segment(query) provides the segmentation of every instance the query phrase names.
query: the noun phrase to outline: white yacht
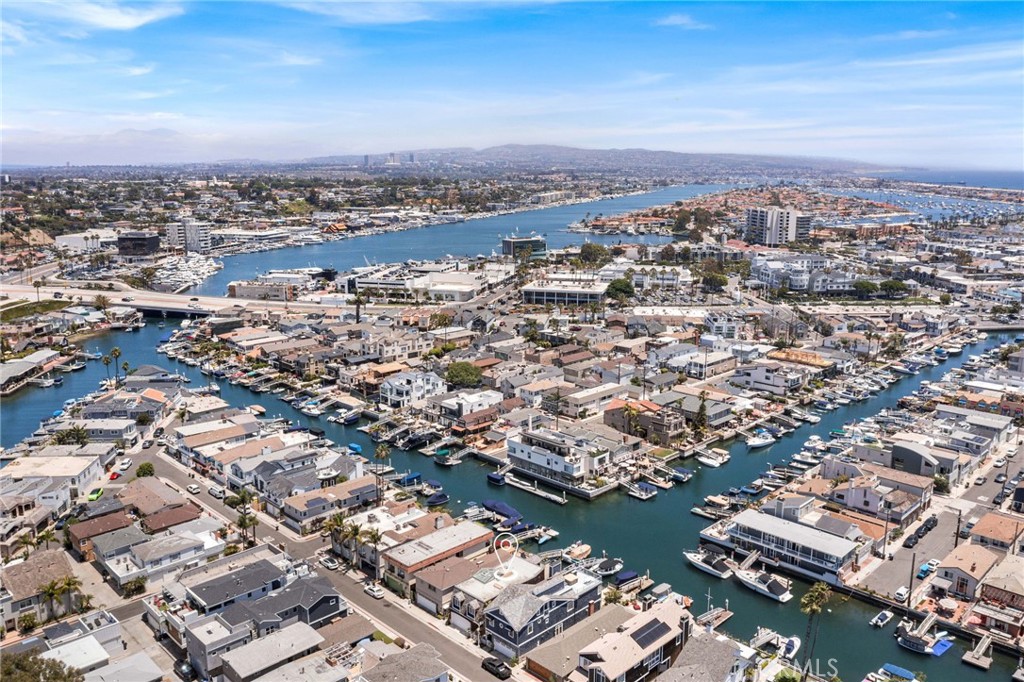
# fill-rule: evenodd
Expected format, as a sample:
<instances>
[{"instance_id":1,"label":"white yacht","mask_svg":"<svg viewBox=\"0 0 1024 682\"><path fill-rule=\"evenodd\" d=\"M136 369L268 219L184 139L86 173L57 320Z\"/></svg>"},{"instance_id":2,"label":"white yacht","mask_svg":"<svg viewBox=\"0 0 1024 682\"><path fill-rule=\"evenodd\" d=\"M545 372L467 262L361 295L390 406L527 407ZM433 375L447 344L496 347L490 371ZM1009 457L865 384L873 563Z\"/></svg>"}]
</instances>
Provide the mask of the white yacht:
<instances>
[{"instance_id":1,"label":"white yacht","mask_svg":"<svg viewBox=\"0 0 1024 682\"><path fill-rule=\"evenodd\" d=\"M716 547L701 547L694 551L684 551L683 556L696 568L721 579L727 579L733 575L733 570L723 551Z\"/></svg>"},{"instance_id":2,"label":"white yacht","mask_svg":"<svg viewBox=\"0 0 1024 682\"><path fill-rule=\"evenodd\" d=\"M791 600L793 596L790 590L792 581L764 570L751 570L738 569L733 572L735 577L746 587L774 600L785 603Z\"/></svg>"}]
</instances>

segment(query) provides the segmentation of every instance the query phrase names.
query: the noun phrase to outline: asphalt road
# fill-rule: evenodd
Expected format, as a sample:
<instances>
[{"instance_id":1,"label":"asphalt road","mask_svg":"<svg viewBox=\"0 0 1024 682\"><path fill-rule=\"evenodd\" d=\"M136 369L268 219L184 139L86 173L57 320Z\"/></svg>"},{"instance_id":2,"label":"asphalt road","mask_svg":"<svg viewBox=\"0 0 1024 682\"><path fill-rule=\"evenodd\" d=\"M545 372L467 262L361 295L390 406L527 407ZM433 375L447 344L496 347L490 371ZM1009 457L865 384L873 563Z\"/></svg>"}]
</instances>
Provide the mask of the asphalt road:
<instances>
[{"instance_id":1,"label":"asphalt road","mask_svg":"<svg viewBox=\"0 0 1024 682\"><path fill-rule=\"evenodd\" d=\"M447 626L441 621L429 625L405 613L406 607L398 604L399 598L389 592L384 600L376 600L362 592L362 583L341 572L321 569L320 573L327 576L349 603L375 621L379 622L411 643L427 642L436 647L443 660L464 680L486 679L487 675L480 668L481 658L450 639ZM237 513L206 492L213 481L190 477L179 464L173 462L162 452L163 448L157 446L147 451L132 453L135 467L141 461L151 461L155 465L156 475L175 484L183 490L191 483L198 483L202 490L196 497L199 502L233 522L238 517ZM328 543L317 535L297 542L288 535L274 530L267 516L259 514L260 524L256 529L256 536L262 540L272 538L274 542L283 543L290 555L296 558L314 558L316 551ZM135 602L118 608L127 616L137 615L142 609L141 603Z\"/></svg>"},{"instance_id":2,"label":"asphalt road","mask_svg":"<svg viewBox=\"0 0 1024 682\"><path fill-rule=\"evenodd\" d=\"M956 540L957 514L951 511L937 512L939 522L937 527L925 535L914 548L902 548L902 541L920 527L920 522L909 527L904 536L889 544L887 551L893 555L893 560L887 561L864 580L862 586L891 597L899 587L908 585L912 574L916 576L919 566L931 559L943 559L953 548ZM915 578L913 584L915 592L920 587L921 582ZM922 521L931 514L923 515Z\"/></svg>"}]
</instances>

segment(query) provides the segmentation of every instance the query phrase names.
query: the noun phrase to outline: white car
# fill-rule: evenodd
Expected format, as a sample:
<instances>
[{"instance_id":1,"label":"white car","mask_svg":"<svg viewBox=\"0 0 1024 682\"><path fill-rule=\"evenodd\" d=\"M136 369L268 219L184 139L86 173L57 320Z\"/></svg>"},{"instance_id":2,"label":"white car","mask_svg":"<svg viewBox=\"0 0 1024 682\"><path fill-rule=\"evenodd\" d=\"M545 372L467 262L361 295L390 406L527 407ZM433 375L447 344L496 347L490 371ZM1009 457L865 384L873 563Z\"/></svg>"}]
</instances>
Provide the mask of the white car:
<instances>
[{"instance_id":1,"label":"white car","mask_svg":"<svg viewBox=\"0 0 1024 682\"><path fill-rule=\"evenodd\" d=\"M384 589L377 584L372 583L365 586L363 590L364 592L375 599L383 599L385 595Z\"/></svg>"},{"instance_id":2,"label":"white car","mask_svg":"<svg viewBox=\"0 0 1024 682\"><path fill-rule=\"evenodd\" d=\"M329 555L325 555L321 556L319 560L320 565L329 570L337 570L340 565L338 561Z\"/></svg>"},{"instance_id":3,"label":"white car","mask_svg":"<svg viewBox=\"0 0 1024 682\"><path fill-rule=\"evenodd\" d=\"M126 471L132 467L134 461L130 458L125 458L119 462L118 467L119 471Z\"/></svg>"},{"instance_id":4,"label":"white car","mask_svg":"<svg viewBox=\"0 0 1024 682\"><path fill-rule=\"evenodd\" d=\"M200 486L196 484L189 484L186 488L187 491L192 494L199 494L201 490Z\"/></svg>"},{"instance_id":5,"label":"white car","mask_svg":"<svg viewBox=\"0 0 1024 682\"><path fill-rule=\"evenodd\" d=\"M905 602L908 598L910 593L908 588L905 586L903 586L898 589L894 595L895 600L900 603Z\"/></svg>"},{"instance_id":6,"label":"white car","mask_svg":"<svg viewBox=\"0 0 1024 682\"><path fill-rule=\"evenodd\" d=\"M995 468L1000 468L1006 466L1007 461L1004 457L1000 457L994 461L993 466Z\"/></svg>"},{"instance_id":7,"label":"white car","mask_svg":"<svg viewBox=\"0 0 1024 682\"><path fill-rule=\"evenodd\" d=\"M241 515L247 515L245 516L251 515L255 513L253 509L250 505L240 506L237 510Z\"/></svg>"},{"instance_id":8,"label":"white car","mask_svg":"<svg viewBox=\"0 0 1024 682\"><path fill-rule=\"evenodd\" d=\"M927 562L927 564L931 569L932 573L936 571L940 564L939 560L935 559L932 559Z\"/></svg>"}]
</instances>

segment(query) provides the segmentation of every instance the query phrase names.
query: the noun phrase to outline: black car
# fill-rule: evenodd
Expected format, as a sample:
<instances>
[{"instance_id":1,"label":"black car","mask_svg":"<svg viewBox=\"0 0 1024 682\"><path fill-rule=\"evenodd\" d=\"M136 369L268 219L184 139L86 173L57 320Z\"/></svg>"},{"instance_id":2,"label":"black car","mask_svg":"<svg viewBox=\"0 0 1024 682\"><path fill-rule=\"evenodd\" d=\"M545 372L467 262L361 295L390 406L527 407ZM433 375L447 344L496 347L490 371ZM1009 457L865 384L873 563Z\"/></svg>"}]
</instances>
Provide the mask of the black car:
<instances>
[{"instance_id":1,"label":"black car","mask_svg":"<svg viewBox=\"0 0 1024 682\"><path fill-rule=\"evenodd\" d=\"M77 504L70 510L69 515L71 517L79 517L85 512L86 508L84 504Z\"/></svg>"},{"instance_id":2,"label":"black car","mask_svg":"<svg viewBox=\"0 0 1024 682\"><path fill-rule=\"evenodd\" d=\"M902 546L906 548L911 548L915 547L918 543L919 539L917 535L910 535L903 541Z\"/></svg>"},{"instance_id":3,"label":"black car","mask_svg":"<svg viewBox=\"0 0 1024 682\"><path fill-rule=\"evenodd\" d=\"M188 661L177 661L174 666L174 670L178 677L185 682L191 682L197 678L196 672Z\"/></svg>"},{"instance_id":4,"label":"black car","mask_svg":"<svg viewBox=\"0 0 1024 682\"><path fill-rule=\"evenodd\" d=\"M154 432L154 436L158 438L164 435L165 431L164 427L157 427Z\"/></svg>"},{"instance_id":5,"label":"black car","mask_svg":"<svg viewBox=\"0 0 1024 682\"><path fill-rule=\"evenodd\" d=\"M993 498L993 502L995 506L1000 506L1007 498L1006 492L1001 492Z\"/></svg>"},{"instance_id":6,"label":"black car","mask_svg":"<svg viewBox=\"0 0 1024 682\"><path fill-rule=\"evenodd\" d=\"M930 530L926 525L922 525L916 530L915 536L919 539L923 539Z\"/></svg>"},{"instance_id":7,"label":"black car","mask_svg":"<svg viewBox=\"0 0 1024 682\"><path fill-rule=\"evenodd\" d=\"M482 668L501 680L510 679L512 672L509 666L499 659L494 657L490 657L482 660Z\"/></svg>"},{"instance_id":8,"label":"black car","mask_svg":"<svg viewBox=\"0 0 1024 682\"><path fill-rule=\"evenodd\" d=\"M933 514L926 519L924 523L927 527L931 530L937 527L938 523L938 517Z\"/></svg>"}]
</instances>

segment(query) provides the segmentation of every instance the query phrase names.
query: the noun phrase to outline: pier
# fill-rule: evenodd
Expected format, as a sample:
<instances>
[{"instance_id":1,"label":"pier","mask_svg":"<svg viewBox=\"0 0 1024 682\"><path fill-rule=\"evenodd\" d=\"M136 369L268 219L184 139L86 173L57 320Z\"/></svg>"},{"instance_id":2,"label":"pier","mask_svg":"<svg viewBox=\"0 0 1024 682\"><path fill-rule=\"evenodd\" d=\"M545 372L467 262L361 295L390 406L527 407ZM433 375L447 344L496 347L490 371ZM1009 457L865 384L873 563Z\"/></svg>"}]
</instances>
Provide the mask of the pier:
<instances>
[{"instance_id":1,"label":"pier","mask_svg":"<svg viewBox=\"0 0 1024 682\"><path fill-rule=\"evenodd\" d=\"M973 650L966 652L961 659L963 663L988 671L992 664L991 649L993 639L991 635L985 634L973 649Z\"/></svg>"},{"instance_id":2,"label":"pier","mask_svg":"<svg viewBox=\"0 0 1024 682\"><path fill-rule=\"evenodd\" d=\"M505 473L506 484L542 498L559 505L564 505L568 502L564 492L561 497L555 494L540 490L535 480L532 486L528 483L515 478L511 473Z\"/></svg>"}]
</instances>

